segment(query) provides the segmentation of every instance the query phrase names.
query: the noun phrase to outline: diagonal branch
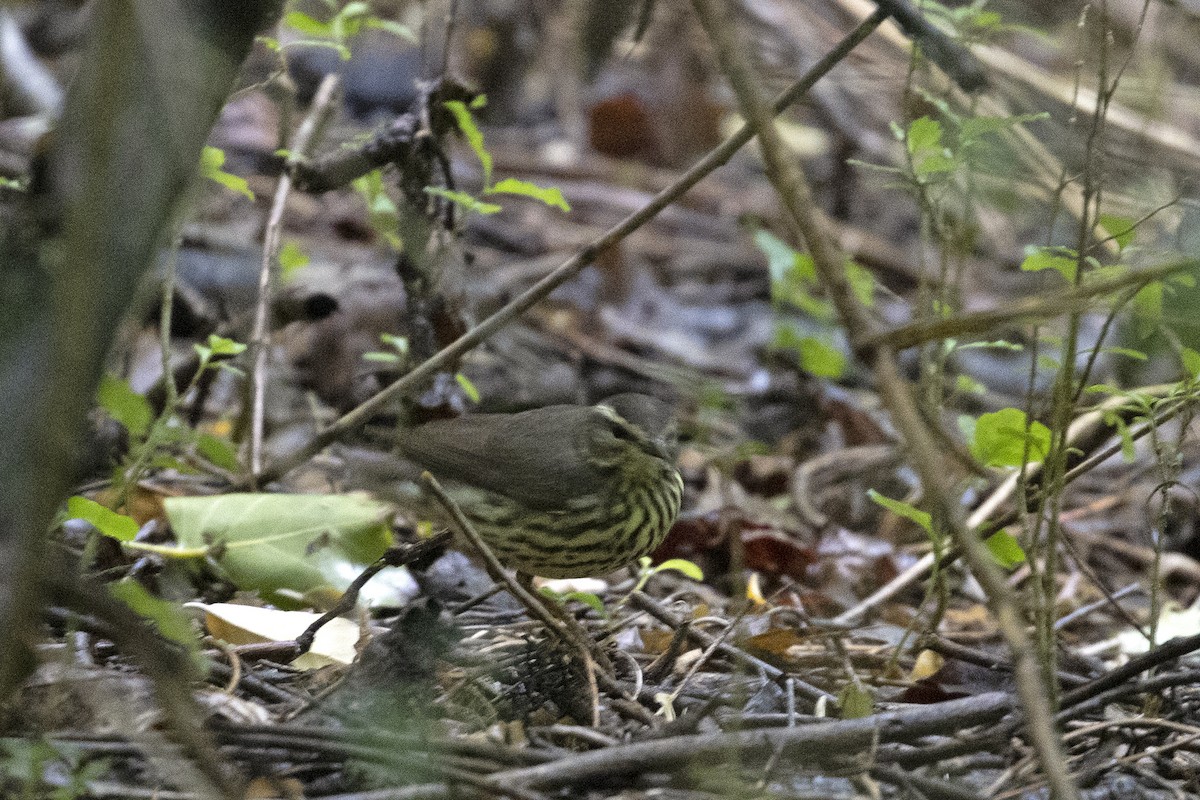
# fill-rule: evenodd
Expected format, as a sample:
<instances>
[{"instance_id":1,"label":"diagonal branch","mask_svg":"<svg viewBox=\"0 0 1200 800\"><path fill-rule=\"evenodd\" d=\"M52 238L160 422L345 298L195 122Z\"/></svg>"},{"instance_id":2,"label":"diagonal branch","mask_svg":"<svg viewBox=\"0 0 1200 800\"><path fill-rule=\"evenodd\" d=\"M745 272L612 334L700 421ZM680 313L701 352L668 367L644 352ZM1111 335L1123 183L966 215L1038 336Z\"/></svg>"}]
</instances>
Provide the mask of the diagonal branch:
<instances>
[{"instance_id":1,"label":"diagonal branch","mask_svg":"<svg viewBox=\"0 0 1200 800\"><path fill-rule=\"evenodd\" d=\"M729 159L754 136L752 127L746 125L699 161L677 180L654 197L647 205L630 215L484 321L404 376L391 384L323 430L302 448L267 465L258 476L260 484L268 483L308 460L340 437L364 424L389 402L418 388L436 374L538 303L560 285L573 277L605 251L633 233ZM859 25L803 76L777 98L772 107L776 114L797 101L881 23L886 15L881 11L876 11Z\"/></svg>"}]
</instances>

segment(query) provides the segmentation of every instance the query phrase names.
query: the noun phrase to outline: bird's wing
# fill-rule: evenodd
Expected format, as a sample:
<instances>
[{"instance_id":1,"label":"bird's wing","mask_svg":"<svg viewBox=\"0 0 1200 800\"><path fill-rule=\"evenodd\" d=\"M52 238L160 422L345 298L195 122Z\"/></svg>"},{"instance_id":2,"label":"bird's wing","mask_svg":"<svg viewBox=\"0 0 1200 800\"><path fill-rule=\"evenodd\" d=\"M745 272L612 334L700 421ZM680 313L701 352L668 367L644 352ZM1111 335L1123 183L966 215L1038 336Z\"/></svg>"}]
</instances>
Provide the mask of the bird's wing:
<instances>
[{"instance_id":1,"label":"bird's wing","mask_svg":"<svg viewBox=\"0 0 1200 800\"><path fill-rule=\"evenodd\" d=\"M513 414L475 414L452 420L434 422L400 432L398 442L401 453L419 464L440 479L457 481L505 495L533 508L544 509L561 508L571 499L591 491L604 476L597 468L589 466L583 452L591 426L603 424L602 417L591 407L562 405L549 407Z\"/></svg>"}]
</instances>

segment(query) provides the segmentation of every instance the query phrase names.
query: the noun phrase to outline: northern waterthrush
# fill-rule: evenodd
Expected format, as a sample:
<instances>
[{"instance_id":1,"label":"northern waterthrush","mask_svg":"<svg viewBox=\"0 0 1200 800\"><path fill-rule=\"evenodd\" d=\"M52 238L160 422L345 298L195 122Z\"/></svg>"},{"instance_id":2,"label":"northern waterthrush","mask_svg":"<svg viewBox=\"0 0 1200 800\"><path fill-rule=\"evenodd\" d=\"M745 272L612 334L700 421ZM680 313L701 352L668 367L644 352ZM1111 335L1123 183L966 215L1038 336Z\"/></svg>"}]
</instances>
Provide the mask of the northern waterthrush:
<instances>
[{"instance_id":1,"label":"northern waterthrush","mask_svg":"<svg viewBox=\"0 0 1200 800\"><path fill-rule=\"evenodd\" d=\"M676 427L672 409L657 399L642 394L620 394L592 406L559 405L512 414L479 414L430 423L400 433L399 450L441 480L500 561L520 572L554 578L600 575L620 568L651 552L663 539L679 511L683 486L676 464Z\"/></svg>"}]
</instances>

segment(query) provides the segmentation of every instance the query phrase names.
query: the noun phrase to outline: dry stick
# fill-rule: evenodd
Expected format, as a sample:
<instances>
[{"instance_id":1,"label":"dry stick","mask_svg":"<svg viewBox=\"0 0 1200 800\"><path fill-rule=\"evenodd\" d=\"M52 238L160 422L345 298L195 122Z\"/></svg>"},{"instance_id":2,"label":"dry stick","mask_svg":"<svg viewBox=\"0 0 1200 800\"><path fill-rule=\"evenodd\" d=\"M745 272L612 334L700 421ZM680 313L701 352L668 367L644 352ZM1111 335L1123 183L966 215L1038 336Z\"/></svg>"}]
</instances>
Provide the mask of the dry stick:
<instances>
[{"instance_id":1,"label":"dry stick","mask_svg":"<svg viewBox=\"0 0 1200 800\"><path fill-rule=\"evenodd\" d=\"M1002 574L982 542L964 523L941 457L931 442L907 383L899 373L893 352L882 346L874 353L862 346L872 338L876 324L854 294L845 267L845 259L830 242L824 216L816 206L806 179L796 159L789 157L761 95L747 56L748 48L738 40L735 27L722 0L693 0L692 4L715 49L720 66L733 87L745 118L757 133L767 173L795 225L800 230L822 282L838 312L856 352L872 360L881 395L910 449L927 494L989 597L991 608L1013 655L1014 675L1026 715L1026 726L1047 780L1058 800L1075 800L1079 794L1067 770L1039 666L1024 627L1019 610Z\"/></svg>"},{"instance_id":2,"label":"dry stick","mask_svg":"<svg viewBox=\"0 0 1200 800\"><path fill-rule=\"evenodd\" d=\"M268 464L259 474L260 484L275 480L291 469L303 463L346 433L362 425L390 401L414 389L542 300L557 287L573 277L605 250L633 233L713 171L724 164L754 136L750 126L743 126L739 131L705 156L676 181L658 194L645 206L627 217L463 336L317 434L312 441L294 453ZM887 15L877 9L802 77L775 100L773 107L777 114L798 100L880 24Z\"/></svg>"},{"instance_id":3,"label":"dry stick","mask_svg":"<svg viewBox=\"0 0 1200 800\"><path fill-rule=\"evenodd\" d=\"M547 790L620 775L670 771L698 762L712 765L722 758L768 757L770 753L782 747L793 764L819 764L839 760L880 743L937 734L953 735L965 728L994 723L1014 709L1011 695L995 692L933 705L916 706L851 720L831 721L796 727L685 736L627 744L565 757L552 763L500 772L488 779L495 786L522 785Z\"/></svg>"},{"instance_id":4,"label":"dry stick","mask_svg":"<svg viewBox=\"0 0 1200 800\"><path fill-rule=\"evenodd\" d=\"M261 482L265 405L266 366L270 348L270 325L274 275L280 249L283 214L293 181L290 170L285 170L280 176L265 229L254 321L251 337L252 362L249 405L250 413L250 430L248 453L251 481L255 487ZM330 111L339 85L339 76L331 73L324 78L314 98L312 108L296 133L288 159L289 165L301 159Z\"/></svg>"},{"instance_id":5,"label":"dry stick","mask_svg":"<svg viewBox=\"0 0 1200 800\"><path fill-rule=\"evenodd\" d=\"M1053 318L1068 312L1083 310L1094 299L1126 289L1138 288L1182 271L1195 268L1200 262L1195 259L1182 259L1153 267L1137 270L1115 278L1090 282L1047 296L1040 295L1007 302L1004 307L960 315L932 322L917 322L891 329L863 342L868 347L887 346L895 350L902 350L929 342L987 332L1001 325L1017 320L1039 320Z\"/></svg>"},{"instance_id":6,"label":"dry stick","mask_svg":"<svg viewBox=\"0 0 1200 800\"><path fill-rule=\"evenodd\" d=\"M311 624L296 639L297 657L309 651L319 630L330 621L347 613L355 607L361 590L365 584L379 572L386 568L404 566L427 556L439 548L449 543L451 536L447 533L413 543L391 547L372 564L365 568L351 583L343 593L336 604Z\"/></svg>"}]
</instances>

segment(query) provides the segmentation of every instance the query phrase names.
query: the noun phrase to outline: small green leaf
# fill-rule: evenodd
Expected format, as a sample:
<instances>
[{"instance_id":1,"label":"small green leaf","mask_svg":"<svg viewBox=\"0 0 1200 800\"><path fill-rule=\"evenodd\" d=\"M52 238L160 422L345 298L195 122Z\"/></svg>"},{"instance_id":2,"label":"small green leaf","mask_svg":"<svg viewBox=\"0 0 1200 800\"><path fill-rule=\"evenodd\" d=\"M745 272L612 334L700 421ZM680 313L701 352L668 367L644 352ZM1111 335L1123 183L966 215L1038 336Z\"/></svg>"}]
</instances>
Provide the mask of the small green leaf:
<instances>
[{"instance_id":1,"label":"small green leaf","mask_svg":"<svg viewBox=\"0 0 1200 800\"><path fill-rule=\"evenodd\" d=\"M1009 467L1021 466L1025 457L1033 461L1042 461L1049 451L1051 436L1050 430L1042 423L1033 420L1027 425L1025 411L1013 408L1008 408L981 415L976 422L971 448L972 455L986 466Z\"/></svg>"},{"instance_id":2,"label":"small green leaf","mask_svg":"<svg viewBox=\"0 0 1200 800\"><path fill-rule=\"evenodd\" d=\"M296 271L310 263L310 258L295 241L287 241L280 250L278 259L281 270L281 278L285 281L290 280Z\"/></svg>"},{"instance_id":3,"label":"small green leaf","mask_svg":"<svg viewBox=\"0 0 1200 800\"><path fill-rule=\"evenodd\" d=\"M457 382L472 403L478 404L481 398L478 390L473 383L463 373L459 372L455 376Z\"/></svg>"},{"instance_id":4,"label":"small green leaf","mask_svg":"<svg viewBox=\"0 0 1200 800\"><path fill-rule=\"evenodd\" d=\"M555 207L565 212L569 212L571 210L560 190L553 187L541 187L530 182L510 178L506 178L485 190L485 194L503 193L530 197L540 201L549 206Z\"/></svg>"},{"instance_id":5,"label":"small green leaf","mask_svg":"<svg viewBox=\"0 0 1200 800\"><path fill-rule=\"evenodd\" d=\"M442 197L463 207L467 210L486 215L495 214L502 210L502 206L484 202L465 192L448 190L437 187L426 187L425 192Z\"/></svg>"},{"instance_id":6,"label":"small green leaf","mask_svg":"<svg viewBox=\"0 0 1200 800\"><path fill-rule=\"evenodd\" d=\"M97 392L97 402L112 418L120 424L135 438L145 436L153 420L153 412L147 399L131 389L129 382L107 373L102 376Z\"/></svg>"},{"instance_id":7,"label":"small green leaf","mask_svg":"<svg viewBox=\"0 0 1200 800\"><path fill-rule=\"evenodd\" d=\"M409 350L409 342L407 337L395 335L388 333L380 333L380 340L385 344L393 348L398 354L403 355L407 354Z\"/></svg>"},{"instance_id":8,"label":"small green leaf","mask_svg":"<svg viewBox=\"0 0 1200 800\"><path fill-rule=\"evenodd\" d=\"M370 227L393 248L398 251L402 249L402 243L398 235L399 221L398 209L395 203L388 195L384 186L382 170L376 169L353 181L351 185L363 198L367 206Z\"/></svg>"},{"instance_id":9,"label":"small green leaf","mask_svg":"<svg viewBox=\"0 0 1200 800\"><path fill-rule=\"evenodd\" d=\"M92 525L104 535L120 541L130 541L134 539L139 529L138 523L130 517L115 512L101 504L81 496L73 496L67 500L67 518L84 520Z\"/></svg>"},{"instance_id":10,"label":"small green leaf","mask_svg":"<svg viewBox=\"0 0 1200 800\"><path fill-rule=\"evenodd\" d=\"M479 159L484 170L483 183L485 190L491 185L491 181L493 162L492 157L485 147L483 134L476 124L466 104L460 101L447 101L444 105L453 114L460 130Z\"/></svg>"},{"instance_id":11,"label":"small green leaf","mask_svg":"<svg viewBox=\"0 0 1200 800\"><path fill-rule=\"evenodd\" d=\"M770 279L773 284L784 281L792 271L801 272L800 277L810 279L815 278L815 270L810 257L805 264L800 262L803 256L769 231L758 229L754 235L755 245L767 256Z\"/></svg>"},{"instance_id":12,"label":"small green leaf","mask_svg":"<svg viewBox=\"0 0 1200 800\"><path fill-rule=\"evenodd\" d=\"M307 36L328 37L332 36L332 27L327 23L321 22L310 15L297 11L293 11L284 15L283 23Z\"/></svg>"},{"instance_id":13,"label":"small green leaf","mask_svg":"<svg viewBox=\"0 0 1200 800\"><path fill-rule=\"evenodd\" d=\"M1183 365L1189 376L1194 379L1200 376L1200 352L1187 347L1182 347L1180 353L1180 358Z\"/></svg>"},{"instance_id":14,"label":"small green leaf","mask_svg":"<svg viewBox=\"0 0 1200 800\"><path fill-rule=\"evenodd\" d=\"M698 582L703 581L703 571L699 566L689 560L676 558L665 561L653 568L653 572L657 573L670 570L679 572L689 578Z\"/></svg>"},{"instance_id":15,"label":"small green leaf","mask_svg":"<svg viewBox=\"0 0 1200 800\"><path fill-rule=\"evenodd\" d=\"M956 346L955 350L980 349L996 349L1017 352L1022 352L1024 348L1023 344L1002 340L996 340L992 341L982 341L966 343Z\"/></svg>"},{"instance_id":16,"label":"small green leaf","mask_svg":"<svg viewBox=\"0 0 1200 800\"><path fill-rule=\"evenodd\" d=\"M804 337L799 340L797 350L802 368L817 377L837 378L843 376L847 363L845 355L832 345L814 337Z\"/></svg>"},{"instance_id":17,"label":"small green leaf","mask_svg":"<svg viewBox=\"0 0 1200 800\"><path fill-rule=\"evenodd\" d=\"M200 167L200 176L214 181L228 189L241 193L251 200L255 200L255 195L250 189L245 179L221 169L225 161L225 154L221 149L209 146L205 146L202 152Z\"/></svg>"},{"instance_id":18,"label":"small green leaf","mask_svg":"<svg viewBox=\"0 0 1200 800\"><path fill-rule=\"evenodd\" d=\"M858 719L870 716L874 710L874 701L870 692L856 684L852 682L844 686L838 696L838 705L842 719Z\"/></svg>"},{"instance_id":19,"label":"small green leaf","mask_svg":"<svg viewBox=\"0 0 1200 800\"><path fill-rule=\"evenodd\" d=\"M372 351L361 354L362 360L367 361L393 364L397 364L401 361L401 357L395 353L389 352Z\"/></svg>"},{"instance_id":20,"label":"small green leaf","mask_svg":"<svg viewBox=\"0 0 1200 800\"><path fill-rule=\"evenodd\" d=\"M1006 531L1002 530L992 535L985 540L985 545L996 562L1006 569L1011 569L1026 562L1026 555L1018 540Z\"/></svg>"},{"instance_id":21,"label":"small green leaf","mask_svg":"<svg viewBox=\"0 0 1200 800\"><path fill-rule=\"evenodd\" d=\"M601 598L594 593L578 591L575 591L566 593L561 597L565 600L575 600L583 603L591 608L603 617L607 617L607 611Z\"/></svg>"},{"instance_id":22,"label":"small green leaf","mask_svg":"<svg viewBox=\"0 0 1200 800\"><path fill-rule=\"evenodd\" d=\"M1134 241L1136 232L1134 220L1113 214L1101 214L1099 218L1099 225L1118 243L1118 248L1122 250Z\"/></svg>"},{"instance_id":23,"label":"small green leaf","mask_svg":"<svg viewBox=\"0 0 1200 800\"><path fill-rule=\"evenodd\" d=\"M861 304L868 308L874 307L875 299L875 281L872 273L864 267L851 260L846 263L847 276L854 294Z\"/></svg>"},{"instance_id":24,"label":"small green leaf","mask_svg":"<svg viewBox=\"0 0 1200 800\"><path fill-rule=\"evenodd\" d=\"M914 173L919 177L942 173L952 172L956 168L956 164L949 152L942 144L942 128L940 123L927 117L922 117L910 123L905 137L906 145L911 157Z\"/></svg>"},{"instance_id":25,"label":"small green leaf","mask_svg":"<svg viewBox=\"0 0 1200 800\"><path fill-rule=\"evenodd\" d=\"M226 438L208 433L201 433L196 436L197 449L202 456L216 466L231 472L237 472L241 467L238 457L237 447Z\"/></svg>"},{"instance_id":26,"label":"small green leaf","mask_svg":"<svg viewBox=\"0 0 1200 800\"><path fill-rule=\"evenodd\" d=\"M210 334L206 342L205 348L211 355L226 356L234 356L239 355L247 349L247 345L215 334Z\"/></svg>"},{"instance_id":27,"label":"small green leaf","mask_svg":"<svg viewBox=\"0 0 1200 800\"><path fill-rule=\"evenodd\" d=\"M1078 258L1069 250L1062 248L1044 248L1038 247L1029 249L1025 258L1020 267L1021 271L1038 271L1049 269L1057 271L1070 283L1074 283L1077 269Z\"/></svg>"},{"instance_id":28,"label":"small green leaf","mask_svg":"<svg viewBox=\"0 0 1200 800\"><path fill-rule=\"evenodd\" d=\"M905 139L909 153L914 155L922 151L941 148L942 127L939 122L926 116L924 116L911 122L908 127Z\"/></svg>"},{"instance_id":29,"label":"small green leaf","mask_svg":"<svg viewBox=\"0 0 1200 800\"><path fill-rule=\"evenodd\" d=\"M933 535L932 518L930 514L908 503L884 496L872 488L868 493L868 497L874 502L895 514L911 521L918 525L929 534Z\"/></svg>"},{"instance_id":30,"label":"small green leaf","mask_svg":"<svg viewBox=\"0 0 1200 800\"><path fill-rule=\"evenodd\" d=\"M965 394L980 395L985 395L987 392L986 386L970 376L963 374L958 374L955 379L955 385L957 390Z\"/></svg>"}]
</instances>

